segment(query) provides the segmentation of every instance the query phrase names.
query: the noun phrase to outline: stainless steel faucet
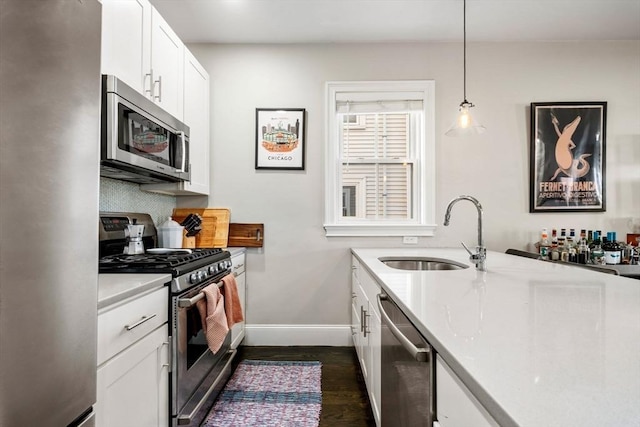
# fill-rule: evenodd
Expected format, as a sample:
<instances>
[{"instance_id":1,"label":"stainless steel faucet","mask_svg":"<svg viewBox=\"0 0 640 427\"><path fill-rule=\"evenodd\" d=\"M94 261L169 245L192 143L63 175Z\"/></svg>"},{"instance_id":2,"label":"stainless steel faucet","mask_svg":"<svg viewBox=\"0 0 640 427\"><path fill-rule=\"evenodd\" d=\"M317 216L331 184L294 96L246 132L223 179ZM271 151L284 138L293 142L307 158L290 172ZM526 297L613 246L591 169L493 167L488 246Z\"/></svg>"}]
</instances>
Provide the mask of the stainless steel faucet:
<instances>
[{"instance_id":1,"label":"stainless steel faucet","mask_svg":"<svg viewBox=\"0 0 640 427\"><path fill-rule=\"evenodd\" d=\"M466 249L470 256L470 261L474 263L479 271L486 271L486 248L484 245L482 230L482 207L478 200L471 196L465 195L461 195L450 202L447 207L444 220L444 226L448 226L450 222L451 210L454 204L462 200L468 200L474 204L478 212L478 243L476 247L476 253L472 253L466 245L462 242L463 247Z\"/></svg>"}]
</instances>

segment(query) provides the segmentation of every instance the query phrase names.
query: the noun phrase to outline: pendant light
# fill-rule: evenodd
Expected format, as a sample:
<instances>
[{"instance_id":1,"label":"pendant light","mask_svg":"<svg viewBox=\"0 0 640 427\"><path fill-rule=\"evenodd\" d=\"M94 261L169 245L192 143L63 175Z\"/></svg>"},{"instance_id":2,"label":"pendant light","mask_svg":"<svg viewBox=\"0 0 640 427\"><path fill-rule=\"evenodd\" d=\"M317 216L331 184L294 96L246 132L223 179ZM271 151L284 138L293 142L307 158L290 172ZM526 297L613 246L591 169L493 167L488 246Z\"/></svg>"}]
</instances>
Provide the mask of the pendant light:
<instances>
[{"instance_id":1,"label":"pendant light","mask_svg":"<svg viewBox=\"0 0 640 427\"><path fill-rule=\"evenodd\" d=\"M486 130L485 127L476 122L471 114L470 109L475 105L467 100L466 95L466 0L463 0L463 100L459 107L459 111L455 121L449 129L444 134L448 136L461 136L479 134L483 133Z\"/></svg>"}]
</instances>

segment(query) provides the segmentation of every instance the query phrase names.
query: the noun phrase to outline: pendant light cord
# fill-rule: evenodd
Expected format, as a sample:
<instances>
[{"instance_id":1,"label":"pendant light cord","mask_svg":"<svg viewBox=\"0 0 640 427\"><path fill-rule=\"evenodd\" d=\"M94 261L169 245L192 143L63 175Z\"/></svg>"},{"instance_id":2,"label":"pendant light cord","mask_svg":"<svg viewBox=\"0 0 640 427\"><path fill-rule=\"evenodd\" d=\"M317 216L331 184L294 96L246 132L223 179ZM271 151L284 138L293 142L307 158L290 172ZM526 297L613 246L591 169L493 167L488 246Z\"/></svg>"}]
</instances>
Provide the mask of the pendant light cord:
<instances>
[{"instance_id":1,"label":"pendant light cord","mask_svg":"<svg viewBox=\"0 0 640 427\"><path fill-rule=\"evenodd\" d=\"M466 96L466 0L463 0L463 94L464 104L468 103Z\"/></svg>"}]
</instances>

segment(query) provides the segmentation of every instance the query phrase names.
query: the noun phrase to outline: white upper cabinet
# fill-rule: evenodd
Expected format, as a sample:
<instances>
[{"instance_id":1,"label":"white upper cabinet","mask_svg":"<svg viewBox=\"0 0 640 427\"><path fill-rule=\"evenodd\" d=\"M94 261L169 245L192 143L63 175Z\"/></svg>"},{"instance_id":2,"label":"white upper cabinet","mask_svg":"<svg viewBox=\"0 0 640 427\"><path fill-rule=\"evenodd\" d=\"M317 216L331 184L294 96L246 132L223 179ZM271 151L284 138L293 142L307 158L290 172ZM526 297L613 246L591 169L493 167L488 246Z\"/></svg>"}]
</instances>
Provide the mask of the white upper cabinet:
<instances>
[{"instance_id":1,"label":"white upper cabinet","mask_svg":"<svg viewBox=\"0 0 640 427\"><path fill-rule=\"evenodd\" d=\"M148 0L103 0L102 47L102 73L114 75L161 107L166 111L189 126L190 162L190 182L141 185L144 190L174 195L208 195L210 188L210 142L209 138L210 84L209 75L163 18Z\"/></svg>"},{"instance_id":2,"label":"white upper cabinet","mask_svg":"<svg viewBox=\"0 0 640 427\"><path fill-rule=\"evenodd\" d=\"M181 121L183 118L183 103L184 44L148 0L103 0L102 53L102 73L114 75L155 102Z\"/></svg>"},{"instance_id":3,"label":"white upper cabinet","mask_svg":"<svg viewBox=\"0 0 640 427\"><path fill-rule=\"evenodd\" d=\"M151 35L152 7L148 0L103 0L102 17L102 73L114 75L136 90L150 98L152 89L151 70Z\"/></svg>"},{"instance_id":4,"label":"white upper cabinet","mask_svg":"<svg viewBox=\"0 0 640 427\"><path fill-rule=\"evenodd\" d=\"M184 45L155 8L153 8L151 23L151 66L153 81L153 100L165 110L183 121L183 93L184 71Z\"/></svg>"},{"instance_id":5,"label":"white upper cabinet","mask_svg":"<svg viewBox=\"0 0 640 427\"><path fill-rule=\"evenodd\" d=\"M184 121L190 127L191 169L191 180L185 184L185 190L201 194L209 195L210 179L209 161L210 153L210 119L209 115L210 107L210 88L209 75L195 58L189 50L185 49L184 62L185 75L184 84Z\"/></svg>"},{"instance_id":6,"label":"white upper cabinet","mask_svg":"<svg viewBox=\"0 0 640 427\"><path fill-rule=\"evenodd\" d=\"M190 181L166 184L150 184L140 186L143 190L174 195L209 195L210 187L210 119L209 115L210 107L210 86L209 75L189 50L184 48L184 71L183 104L184 122L189 128L190 166Z\"/></svg>"}]
</instances>

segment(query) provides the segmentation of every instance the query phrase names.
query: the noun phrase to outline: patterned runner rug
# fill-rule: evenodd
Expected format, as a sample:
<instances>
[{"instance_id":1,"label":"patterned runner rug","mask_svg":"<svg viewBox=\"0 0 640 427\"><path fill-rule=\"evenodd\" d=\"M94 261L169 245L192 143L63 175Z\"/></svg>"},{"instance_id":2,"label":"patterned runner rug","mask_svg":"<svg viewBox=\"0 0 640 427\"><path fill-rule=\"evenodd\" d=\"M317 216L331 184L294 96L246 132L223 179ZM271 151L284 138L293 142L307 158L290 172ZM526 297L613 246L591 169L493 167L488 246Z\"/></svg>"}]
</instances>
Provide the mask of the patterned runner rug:
<instances>
[{"instance_id":1,"label":"patterned runner rug","mask_svg":"<svg viewBox=\"0 0 640 427\"><path fill-rule=\"evenodd\" d=\"M316 361L272 361L244 360L239 365L217 400L202 426L207 427L318 427L322 400L321 391L321 363Z\"/></svg>"}]
</instances>

